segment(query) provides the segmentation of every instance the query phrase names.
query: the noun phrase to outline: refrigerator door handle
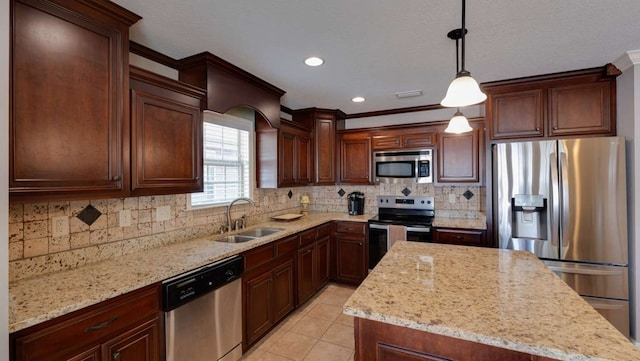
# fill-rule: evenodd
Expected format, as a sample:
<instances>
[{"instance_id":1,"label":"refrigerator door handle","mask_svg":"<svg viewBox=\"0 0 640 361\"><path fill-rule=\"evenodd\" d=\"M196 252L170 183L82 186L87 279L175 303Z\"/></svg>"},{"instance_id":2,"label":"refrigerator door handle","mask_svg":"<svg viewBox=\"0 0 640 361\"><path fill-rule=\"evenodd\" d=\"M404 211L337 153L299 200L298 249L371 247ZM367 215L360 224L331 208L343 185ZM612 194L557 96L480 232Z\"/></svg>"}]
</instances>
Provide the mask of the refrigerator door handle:
<instances>
[{"instance_id":1,"label":"refrigerator door handle","mask_svg":"<svg viewBox=\"0 0 640 361\"><path fill-rule=\"evenodd\" d=\"M562 250L561 258L564 258L565 253L568 249L569 241L568 243L569 225L569 188L568 184L569 178L568 172L567 155L566 153L561 151L559 160L560 178L561 191L562 197L560 207L561 207L560 222L560 239Z\"/></svg>"},{"instance_id":2,"label":"refrigerator door handle","mask_svg":"<svg viewBox=\"0 0 640 361\"><path fill-rule=\"evenodd\" d=\"M626 270L622 267L607 267L606 269L602 268L592 267L588 267L572 268L559 266L547 265L547 266L551 271L572 274L594 275L605 276L617 276L622 274Z\"/></svg>"},{"instance_id":3,"label":"refrigerator door handle","mask_svg":"<svg viewBox=\"0 0 640 361\"><path fill-rule=\"evenodd\" d=\"M550 234L551 245L558 248L560 244L559 239L559 215L560 211L559 190L559 178L557 166L557 154L554 152L549 155L550 160L549 162L551 182L550 186L551 212L551 236Z\"/></svg>"}]
</instances>

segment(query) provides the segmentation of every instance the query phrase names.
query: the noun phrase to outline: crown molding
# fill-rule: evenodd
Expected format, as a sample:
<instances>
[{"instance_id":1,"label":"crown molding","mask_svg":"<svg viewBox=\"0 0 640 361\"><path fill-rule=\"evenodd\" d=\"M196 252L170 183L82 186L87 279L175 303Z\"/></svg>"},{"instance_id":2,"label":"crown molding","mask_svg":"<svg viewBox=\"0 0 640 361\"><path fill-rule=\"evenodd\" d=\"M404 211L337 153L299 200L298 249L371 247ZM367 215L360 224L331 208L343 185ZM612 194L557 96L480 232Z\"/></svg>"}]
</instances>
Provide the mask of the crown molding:
<instances>
[{"instance_id":1,"label":"crown molding","mask_svg":"<svg viewBox=\"0 0 640 361\"><path fill-rule=\"evenodd\" d=\"M626 52L612 63L623 72L635 65L640 64L640 50L632 50Z\"/></svg>"}]
</instances>

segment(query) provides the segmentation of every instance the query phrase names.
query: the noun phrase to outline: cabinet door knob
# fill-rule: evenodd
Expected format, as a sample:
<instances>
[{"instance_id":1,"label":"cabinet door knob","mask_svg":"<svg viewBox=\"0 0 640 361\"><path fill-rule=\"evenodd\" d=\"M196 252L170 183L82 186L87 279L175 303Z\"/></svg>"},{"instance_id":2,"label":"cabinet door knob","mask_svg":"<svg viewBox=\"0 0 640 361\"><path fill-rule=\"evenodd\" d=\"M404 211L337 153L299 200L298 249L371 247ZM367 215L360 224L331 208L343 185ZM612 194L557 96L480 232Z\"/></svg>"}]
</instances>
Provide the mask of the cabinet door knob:
<instances>
[{"instance_id":1,"label":"cabinet door knob","mask_svg":"<svg viewBox=\"0 0 640 361\"><path fill-rule=\"evenodd\" d=\"M362 246L364 244L361 242L359 242L359 245Z\"/></svg>"},{"instance_id":2,"label":"cabinet door knob","mask_svg":"<svg viewBox=\"0 0 640 361\"><path fill-rule=\"evenodd\" d=\"M120 176L116 175L117 176L113 176L112 179L114 181L118 181L122 178Z\"/></svg>"},{"instance_id":3,"label":"cabinet door knob","mask_svg":"<svg viewBox=\"0 0 640 361\"><path fill-rule=\"evenodd\" d=\"M199 176L196 176L195 179L197 182L199 180Z\"/></svg>"},{"instance_id":4,"label":"cabinet door knob","mask_svg":"<svg viewBox=\"0 0 640 361\"><path fill-rule=\"evenodd\" d=\"M554 126L553 129L556 130L559 128L556 126Z\"/></svg>"},{"instance_id":5,"label":"cabinet door knob","mask_svg":"<svg viewBox=\"0 0 640 361\"><path fill-rule=\"evenodd\" d=\"M114 352L112 355L112 360L116 361L119 360L120 360L120 352Z\"/></svg>"},{"instance_id":6,"label":"cabinet door knob","mask_svg":"<svg viewBox=\"0 0 640 361\"><path fill-rule=\"evenodd\" d=\"M535 128L536 131L540 131L540 128L538 127Z\"/></svg>"}]
</instances>

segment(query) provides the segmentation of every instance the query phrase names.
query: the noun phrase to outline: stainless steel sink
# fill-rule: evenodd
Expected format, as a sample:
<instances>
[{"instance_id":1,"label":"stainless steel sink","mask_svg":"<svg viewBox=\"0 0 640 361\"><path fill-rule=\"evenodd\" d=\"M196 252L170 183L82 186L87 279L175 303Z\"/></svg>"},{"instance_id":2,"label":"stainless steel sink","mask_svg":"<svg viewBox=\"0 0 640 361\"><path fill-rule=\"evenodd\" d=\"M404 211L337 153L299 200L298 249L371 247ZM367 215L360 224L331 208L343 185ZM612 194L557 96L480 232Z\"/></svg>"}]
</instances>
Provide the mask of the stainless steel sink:
<instances>
[{"instance_id":1,"label":"stainless steel sink","mask_svg":"<svg viewBox=\"0 0 640 361\"><path fill-rule=\"evenodd\" d=\"M227 243L242 243L250 241L256 239L257 237L238 234L239 235L233 235L224 237L219 239L215 239L215 241Z\"/></svg>"},{"instance_id":2,"label":"stainless steel sink","mask_svg":"<svg viewBox=\"0 0 640 361\"><path fill-rule=\"evenodd\" d=\"M282 231L285 229L279 228L258 228L246 231L239 234L240 236L257 237L261 237L268 236Z\"/></svg>"}]
</instances>

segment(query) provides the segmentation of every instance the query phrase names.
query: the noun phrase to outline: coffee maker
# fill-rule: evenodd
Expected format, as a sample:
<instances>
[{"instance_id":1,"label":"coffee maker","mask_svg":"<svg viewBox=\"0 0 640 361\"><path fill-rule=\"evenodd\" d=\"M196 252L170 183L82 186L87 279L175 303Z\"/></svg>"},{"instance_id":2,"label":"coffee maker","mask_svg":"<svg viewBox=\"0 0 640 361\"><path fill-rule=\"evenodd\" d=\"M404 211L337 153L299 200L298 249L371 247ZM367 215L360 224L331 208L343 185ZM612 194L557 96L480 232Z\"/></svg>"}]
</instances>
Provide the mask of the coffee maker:
<instances>
[{"instance_id":1,"label":"coffee maker","mask_svg":"<svg viewBox=\"0 0 640 361\"><path fill-rule=\"evenodd\" d=\"M363 192L357 192L348 193L348 215L360 215L364 214L365 197Z\"/></svg>"}]
</instances>

